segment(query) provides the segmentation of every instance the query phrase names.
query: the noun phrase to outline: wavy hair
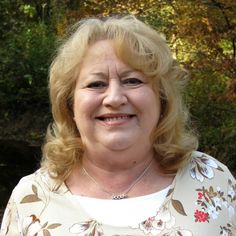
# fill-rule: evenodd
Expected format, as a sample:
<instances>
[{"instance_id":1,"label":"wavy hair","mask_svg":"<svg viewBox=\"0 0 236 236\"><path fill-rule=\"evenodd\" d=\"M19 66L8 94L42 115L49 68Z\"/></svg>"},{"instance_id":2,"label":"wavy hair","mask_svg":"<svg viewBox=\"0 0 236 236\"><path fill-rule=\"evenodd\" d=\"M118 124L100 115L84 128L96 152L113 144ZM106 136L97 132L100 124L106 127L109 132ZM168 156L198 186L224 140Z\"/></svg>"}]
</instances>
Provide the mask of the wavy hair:
<instances>
[{"instance_id":1,"label":"wavy hair","mask_svg":"<svg viewBox=\"0 0 236 236\"><path fill-rule=\"evenodd\" d=\"M159 163L165 173L174 173L183 166L188 159L192 151L196 149L198 144L197 139L194 134L189 125L189 113L183 102L182 93L185 83L187 72L176 63L173 57L164 37L153 29L133 16L120 17L122 18L110 17L104 20L96 19L90 19L82 20L74 26L72 32L60 47L50 67L50 76L49 83L50 97L54 122L48 128L44 145L43 146L43 157L41 163L42 168L46 168L53 177L63 182L70 174L73 168L83 155L83 147L81 139L73 118L73 99L76 82L84 56L89 46L100 40L109 40L113 43L116 54L124 63L141 72L148 78L156 94L160 94L161 102L161 117L156 127L151 136L154 150Z\"/></svg>"}]
</instances>

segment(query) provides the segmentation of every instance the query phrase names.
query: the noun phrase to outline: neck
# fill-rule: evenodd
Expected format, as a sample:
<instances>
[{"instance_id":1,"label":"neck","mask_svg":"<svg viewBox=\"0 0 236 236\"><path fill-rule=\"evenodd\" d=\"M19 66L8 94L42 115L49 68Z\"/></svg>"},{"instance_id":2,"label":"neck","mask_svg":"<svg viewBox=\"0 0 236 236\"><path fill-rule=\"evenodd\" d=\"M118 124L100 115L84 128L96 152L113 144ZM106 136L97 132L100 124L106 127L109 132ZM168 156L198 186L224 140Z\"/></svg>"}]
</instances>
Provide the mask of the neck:
<instances>
[{"instance_id":1,"label":"neck","mask_svg":"<svg viewBox=\"0 0 236 236\"><path fill-rule=\"evenodd\" d=\"M119 159L116 164L110 162L108 156L106 162L101 162L85 157L83 158L82 165L95 179L107 182L110 180L111 183L124 182L130 183L134 178L146 168L151 161L152 161L153 157L150 155L144 159L137 161L139 160L128 160L122 163L121 163ZM122 156L121 159L123 159Z\"/></svg>"},{"instance_id":2,"label":"neck","mask_svg":"<svg viewBox=\"0 0 236 236\"><path fill-rule=\"evenodd\" d=\"M121 192L111 192L109 191L92 176L90 175L84 167L83 165L82 168L83 172L96 186L97 187L103 192L110 195L110 197L111 195L113 200L118 200L122 199L127 198L129 193L142 179L148 171L151 166L152 162L152 160L151 160L142 172L128 185L128 187Z\"/></svg>"},{"instance_id":3,"label":"neck","mask_svg":"<svg viewBox=\"0 0 236 236\"><path fill-rule=\"evenodd\" d=\"M78 164L66 182L67 186L73 194L77 194L83 196L87 196L105 199L111 199L111 194L108 193L122 193L129 188L148 166L151 161L153 162L142 178L128 193L129 197L139 196L152 193L161 189L167 186L166 183L170 183L171 178L168 180L164 178L157 162L154 157L153 151L145 154L145 155L126 155L122 153L110 155L106 152L103 156L98 154L90 156L91 153L86 152L82 159L82 162ZM95 181L95 182L83 171L83 167ZM100 188L106 189L107 193ZM129 157L136 157L133 159Z\"/></svg>"},{"instance_id":4,"label":"neck","mask_svg":"<svg viewBox=\"0 0 236 236\"><path fill-rule=\"evenodd\" d=\"M98 150L90 149L85 151L82 160L83 160L83 164L86 168L97 168L98 172L99 170L104 171L110 173L114 175L119 175L119 173L124 174L128 169L128 171L133 170L135 171L136 167L140 166L141 168L147 164L154 156L154 153L152 149L151 151L149 146L146 149L140 150L138 148L118 151L116 151L102 148Z\"/></svg>"}]
</instances>

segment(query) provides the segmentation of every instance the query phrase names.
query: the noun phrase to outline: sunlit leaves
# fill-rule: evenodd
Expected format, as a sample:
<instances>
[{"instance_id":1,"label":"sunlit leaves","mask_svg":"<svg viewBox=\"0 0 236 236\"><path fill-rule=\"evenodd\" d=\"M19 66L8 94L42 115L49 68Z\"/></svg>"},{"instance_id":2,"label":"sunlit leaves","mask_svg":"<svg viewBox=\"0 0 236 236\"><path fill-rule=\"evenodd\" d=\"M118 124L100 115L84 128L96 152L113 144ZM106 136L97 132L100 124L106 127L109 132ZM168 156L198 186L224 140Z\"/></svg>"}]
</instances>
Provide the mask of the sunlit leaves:
<instances>
[{"instance_id":1,"label":"sunlit leaves","mask_svg":"<svg viewBox=\"0 0 236 236\"><path fill-rule=\"evenodd\" d=\"M28 4L24 5L22 5L20 6L20 10L25 14L32 18L36 13L36 11L35 7L32 6Z\"/></svg>"}]
</instances>

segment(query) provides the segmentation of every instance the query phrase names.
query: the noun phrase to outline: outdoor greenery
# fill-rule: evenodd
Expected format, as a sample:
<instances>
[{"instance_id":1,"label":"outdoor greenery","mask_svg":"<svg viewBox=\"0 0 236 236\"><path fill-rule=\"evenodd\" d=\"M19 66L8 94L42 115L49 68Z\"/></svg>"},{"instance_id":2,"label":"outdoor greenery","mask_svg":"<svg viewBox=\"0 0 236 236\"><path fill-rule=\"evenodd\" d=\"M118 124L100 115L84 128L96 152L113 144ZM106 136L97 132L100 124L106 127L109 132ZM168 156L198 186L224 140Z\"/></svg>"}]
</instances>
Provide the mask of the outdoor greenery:
<instances>
[{"instance_id":1,"label":"outdoor greenery","mask_svg":"<svg viewBox=\"0 0 236 236\"><path fill-rule=\"evenodd\" d=\"M0 0L0 56L1 60L0 73L0 124L1 138L18 139L41 142L47 123L51 120L50 116L47 87L48 69L58 43L65 33L68 26L84 17L105 16L116 14L133 14L155 27L155 29L165 34L175 56L183 66L190 71L191 77L185 96L191 111L193 123L199 134L200 144L199 149L214 156L226 164L236 174L236 50L236 1L228 0L83 0ZM28 121L22 117L34 118L37 122L31 121L26 130L22 132L22 127L16 126L16 122ZM44 125L37 128L37 124L46 124Z\"/></svg>"}]
</instances>

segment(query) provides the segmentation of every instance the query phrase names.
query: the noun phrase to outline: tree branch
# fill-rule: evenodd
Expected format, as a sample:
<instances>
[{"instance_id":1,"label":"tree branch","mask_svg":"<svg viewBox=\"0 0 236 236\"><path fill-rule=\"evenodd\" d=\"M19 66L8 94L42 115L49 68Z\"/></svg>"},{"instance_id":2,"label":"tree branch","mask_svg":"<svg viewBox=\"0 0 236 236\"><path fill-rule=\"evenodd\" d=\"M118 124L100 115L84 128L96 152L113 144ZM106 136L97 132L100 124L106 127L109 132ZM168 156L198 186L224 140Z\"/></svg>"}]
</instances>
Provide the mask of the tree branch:
<instances>
[{"instance_id":1,"label":"tree branch","mask_svg":"<svg viewBox=\"0 0 236 236\"><path fill-rule=\"evenodd\" d=\"M215 0L212 0L212 2L221 12L225 20L227 26L230 31L232 30L232 27L229 19L221 3ZM232 41L233 57L234 60L236 57L236 40L233 36L231 39Z\"/></svg>"}]
</instances>

